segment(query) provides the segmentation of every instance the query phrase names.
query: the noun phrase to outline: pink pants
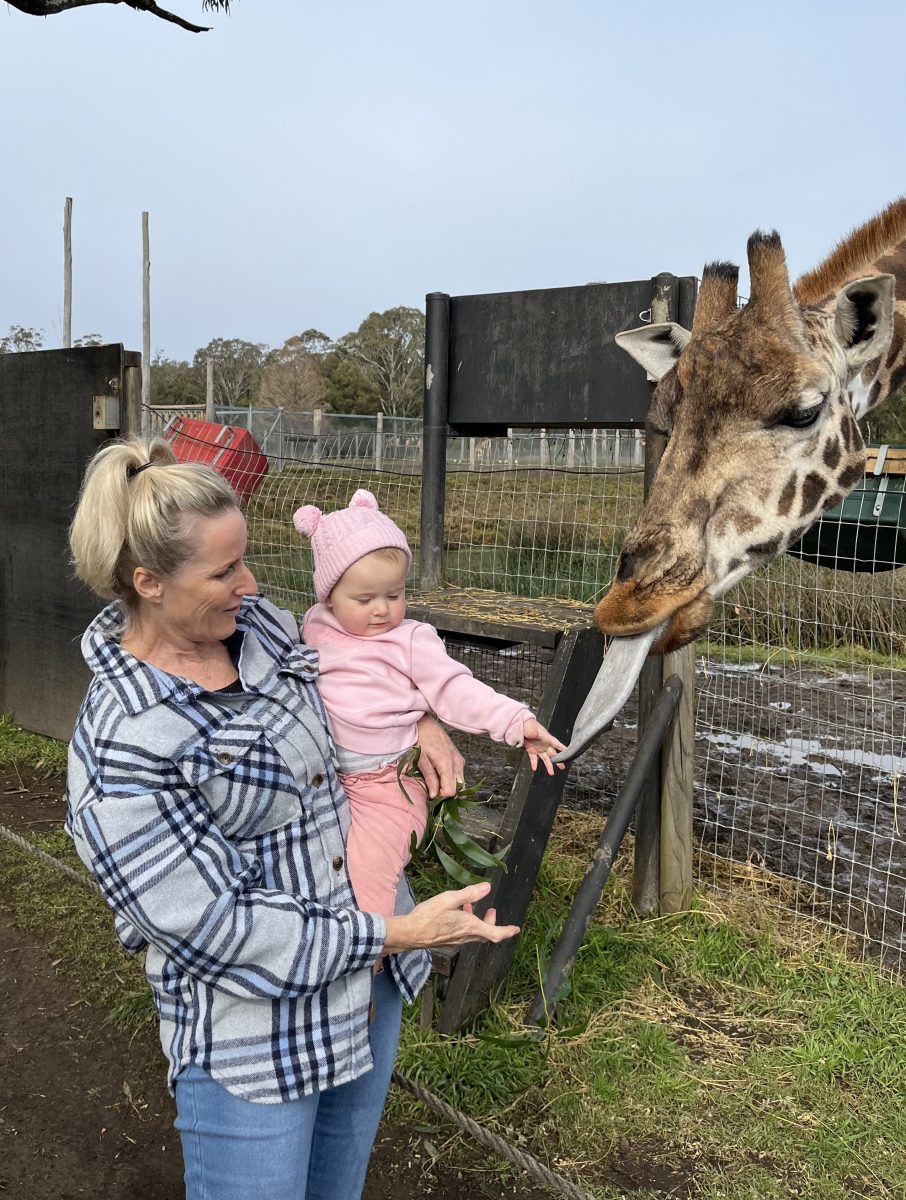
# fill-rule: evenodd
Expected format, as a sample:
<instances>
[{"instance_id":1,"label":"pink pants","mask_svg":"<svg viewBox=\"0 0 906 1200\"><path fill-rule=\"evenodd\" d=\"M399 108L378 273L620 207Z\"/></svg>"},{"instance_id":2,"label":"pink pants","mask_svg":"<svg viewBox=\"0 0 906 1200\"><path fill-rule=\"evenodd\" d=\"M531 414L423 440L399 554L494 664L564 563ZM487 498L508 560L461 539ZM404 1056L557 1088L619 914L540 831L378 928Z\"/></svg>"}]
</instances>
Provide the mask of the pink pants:
<instances>
[{"instance_id":1,"label":"pink pants","mask_svg":"<svg viewBox=\"0 0 906 1200\"><path fill-rule=\"evenodd\" d=\"M340 778L349 801L351 821L347 842L347 864L357 903L361 911L378 913L386 917L393 915L396 892L402 871L409 861L411 836L415 833L417 842L424 835L427 818L426 796L421 784L404 776L401 780L407 790L404 795L396 774L396 763L371 772L341 774Z\"/></svg>"}]
</instances>

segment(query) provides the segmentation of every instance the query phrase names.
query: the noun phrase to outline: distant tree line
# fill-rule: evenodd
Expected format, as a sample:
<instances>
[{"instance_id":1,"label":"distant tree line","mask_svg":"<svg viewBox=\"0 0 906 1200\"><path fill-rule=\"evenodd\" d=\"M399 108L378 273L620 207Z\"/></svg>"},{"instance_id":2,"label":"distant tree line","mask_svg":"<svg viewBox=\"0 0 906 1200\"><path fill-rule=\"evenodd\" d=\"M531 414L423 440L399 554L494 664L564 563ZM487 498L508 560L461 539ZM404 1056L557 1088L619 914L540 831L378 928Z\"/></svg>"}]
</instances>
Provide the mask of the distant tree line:
<instances>
[{"instance_id":1,"label":"distant tree line","mask_svg":"<svg viewBox=\"0 0 906 1200\"><path fill-rule=\"evenodd\" d=\"M276 348L235 338L216 338L196 351L191 362L172 359L159 350L151 362L151 400L156 407L205 404L208 360L213 360L214 401L217 406L264 406L302 412L320 409L334 412L414 416L421 413L424 369L424 315L418 308L398 307L369 315L358 328L335 341L318 329L307 329ZM0 341L0 354L43 349L44 330L14 325ZM91 333L75 340L74 346L103 344L102 336Z\"/></svg>"},{"instance_id":2,"label":"distant tree line","mask_svg":"<svg viewBox=\"0 0 906 1200\"><path fill-rule=\"evenodd\" d=\"M416 308L400 307L369 315L355 331L335 340L313 327L289 338L277 349L239 339L216 338L196 351L191 363L170 359L159 352L151 363L151 393L153 405L203 404L205 400L207 361L213 360L214 401L219 406L244 406L281 407L293 413L320 409L333 412L415 416L421 412L424 368L424 315Z\"/></svg>"}]
</instances>

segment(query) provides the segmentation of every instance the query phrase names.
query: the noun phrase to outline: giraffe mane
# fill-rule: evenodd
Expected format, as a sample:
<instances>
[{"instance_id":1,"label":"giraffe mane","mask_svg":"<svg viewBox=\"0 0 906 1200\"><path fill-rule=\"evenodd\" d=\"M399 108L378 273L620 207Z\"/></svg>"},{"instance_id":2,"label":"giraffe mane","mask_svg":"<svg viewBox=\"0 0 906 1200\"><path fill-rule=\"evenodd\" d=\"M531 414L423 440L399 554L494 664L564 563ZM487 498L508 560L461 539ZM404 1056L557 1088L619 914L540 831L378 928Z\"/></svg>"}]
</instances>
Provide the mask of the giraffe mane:
<instances>
[{"instance_id":1,"label":"giraffe mane","mask_svg":"<svg viewBox=\"0 0 906 1200\"><path fill-rule=\"evenodd\" d=\"M906 238L906 197L901 197L842 240L823 262L797 280L793 288L794 298L802 305L822 305L846 284L858 278L884 254Z\"/></svg>"}]
</instances>

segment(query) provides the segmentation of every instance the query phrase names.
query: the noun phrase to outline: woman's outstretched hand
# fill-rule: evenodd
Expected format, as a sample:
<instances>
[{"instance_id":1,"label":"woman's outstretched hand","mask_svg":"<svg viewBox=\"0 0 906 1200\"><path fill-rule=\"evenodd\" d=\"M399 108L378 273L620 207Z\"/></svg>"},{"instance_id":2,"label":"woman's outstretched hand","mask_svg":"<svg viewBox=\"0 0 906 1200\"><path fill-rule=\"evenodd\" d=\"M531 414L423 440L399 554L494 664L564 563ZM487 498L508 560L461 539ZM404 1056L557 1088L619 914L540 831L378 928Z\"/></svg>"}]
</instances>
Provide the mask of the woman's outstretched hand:
<instances>
[{"instance_id":1,"label":"woman's outstretched hand","mask_svg":"<svg viewBox=\"0 0 906 1200\"><path fill-rule=\"evenodd\" d=\"M429 949L444 946L458 946L473 942L500 942L519 934L519 927L514 925L500 926L496 925L496 910L490 908L481 919L473 914L472 906L487 896L490 890L490 882L482 882L454 891L445 891L419 904L407 915L387 918L386 939L382 953L390 954L412 949Z\"/></svg>"}]
</instances>

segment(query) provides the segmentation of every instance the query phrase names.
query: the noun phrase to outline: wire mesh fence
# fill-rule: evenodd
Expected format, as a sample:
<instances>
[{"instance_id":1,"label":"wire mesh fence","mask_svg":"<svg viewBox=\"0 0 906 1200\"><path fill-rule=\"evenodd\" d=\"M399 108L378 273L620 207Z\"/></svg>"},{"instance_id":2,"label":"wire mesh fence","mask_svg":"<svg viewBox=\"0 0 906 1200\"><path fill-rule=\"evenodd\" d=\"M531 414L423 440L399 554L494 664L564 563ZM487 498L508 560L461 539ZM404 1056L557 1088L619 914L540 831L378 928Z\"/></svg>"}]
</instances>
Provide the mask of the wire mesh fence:
<instances>
[{"instance_id":1,"label":"wire mesh fence","mask_svg":"<svg viewBox=\"0 0 906 1200\"><path fill-rule=\"evenodd\" d=\"M267 456L278 463L284 460L324 464L336 462L380 471L384 469L420 472L422 453L422 420L379 414L341 414L319 411L293 412L283 409L215 406L215 421L247 429ZM641 430L604 429L586 430L523 430L511 429L505 438L467 437L450 438L446 457L449 470L492 470L530 467L587 470L643 466L644 440ZM151 434L162 434L176 417L205 418L205 406L157 407L148 409Z\"/></svg>"},{"instance_id":2,"label":"wire mesh fence","mask_svg":"<svg viewBox=\"0 0 906 1200\"><path fill-rule=\"evenodd\" d=\"M841 534L841 522L824 520L822 565L785 555L745 580L719 602L708 636L696 646L695 825L700 867L717 887L727 876L723 861L740 861L752 875L773 873L794 882L789 894L796 911L847 929L894 968L903 969L906 931L906 818L899 813L899 785L906 768L906 571L883 548L869 508ZM623 539L642 507L642 467L602 459L600 449L616 442L601 430L596 465L591 465L591 438L573 439L559 433L553 460L541 432L493 440L483 468L456 462L456 438L448 448L445 524L445 581L452 587L490 589L515 596L568 599L592 605L609 586ZM329 510L346 504L356 487L367 486L407 534L418 566L421 479L409 462L375 469L373 455L352 453L319 460L286 454L270 460L270 469L248 504L249 562L269 598L300 614L313 602L311 553L291 525L292 512L304 502ZM457 636L447 647L488 684L537 707L549 669L549 652L524 644L499 645ZM571 770L565 802L606 811L620 787L636 744L636 706L630 703L613 727ZM503 798L510 790L518 757L484 738L456 736L468 760L470 780L485 779L485 794ZM852 572L852 537L869 541L884 570Z\"/></svg>"}]
</instances>

